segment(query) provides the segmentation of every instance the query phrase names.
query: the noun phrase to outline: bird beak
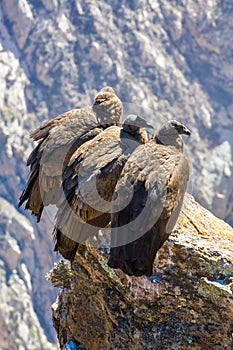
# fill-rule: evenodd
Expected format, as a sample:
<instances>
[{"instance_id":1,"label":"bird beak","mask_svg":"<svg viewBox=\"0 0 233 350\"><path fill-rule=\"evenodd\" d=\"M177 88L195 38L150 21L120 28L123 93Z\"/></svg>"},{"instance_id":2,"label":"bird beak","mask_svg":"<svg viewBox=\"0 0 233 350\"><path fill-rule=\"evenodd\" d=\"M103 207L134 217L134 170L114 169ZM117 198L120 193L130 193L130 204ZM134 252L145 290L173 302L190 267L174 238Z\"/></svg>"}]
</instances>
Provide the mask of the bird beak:
<instances>
[{"instance_id":1,"label":"bird beak","mask_svg":"<svg viewBox=\"0 0 233 350\"><path fill-rule=\"evenodd\" d=\"M154 126L151 124L147 122L146 123L145 128L149 129L153 129L154 131Z\"/></svg>"},{"instance_id":2,"label":"bird beak","mask_svg":"<svg viewBox=\"0 0 233 350\"><path fill-rule=\"evenodd\" d=\"M154 126L146 121L145 119L138 116L137 115L136 124L136 125L140 127L141 128L154 129Z\"/></svg>"},{"instance_id":3,"label":"bird beak","mask_svg":"<svg viewBox=\"0 0 233 350\"><path fill-rule=\"evenodd\" d=\"M183 134L184 134L190 137L191 136L191 132L190 129L189 129L186 127L184 127L183 130Z\"/></svg>"},{"instance_id":4,"label":"bird beak","mask_svg":"<svg viewBox=\"0 0 233 350\"><path fill-rule=\"evenodd\" d=\"M98 105L102 103L104 100L105 99L97 99L94 101L94 105Z\"/></svg>"}]
</instances>

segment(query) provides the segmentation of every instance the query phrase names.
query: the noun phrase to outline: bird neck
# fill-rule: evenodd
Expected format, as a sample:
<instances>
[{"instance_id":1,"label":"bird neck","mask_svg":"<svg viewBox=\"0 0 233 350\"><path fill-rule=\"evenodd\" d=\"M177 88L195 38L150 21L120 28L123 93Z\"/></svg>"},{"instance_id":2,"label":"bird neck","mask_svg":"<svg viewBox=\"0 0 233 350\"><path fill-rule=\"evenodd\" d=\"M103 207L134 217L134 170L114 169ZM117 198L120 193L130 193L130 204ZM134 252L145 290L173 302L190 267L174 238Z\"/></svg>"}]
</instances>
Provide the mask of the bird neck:
<instances>
[{"instance_id":1,"label":"bird neck","mask_svg":"<svg viewBox=\"0 0 233 350\"><path fill-rule=\"evenodd\" d=\"M145 144L148 140L147 132L145 130L141 129L140 128L134 136L137 141L142 144Z\"/></svg>"},{"instance_id":2,"label":"bird neck","mask_svg":"<svg viewBox=\"0 0 233 350\"><path fill-rule=\"evenodd\" d=\"M148 139L146 131L140 128L139 128L132 124L125 124L127 123L123 124L123 131L134 138L134 140L141 144L146 143L147 140L148 142Z\"/></svg>"},{"instance_id":3,"label":"bird neck","mask_svg":"<svg viewBox=\"0 0 233 350\"><path fill-rule=\"evenodd\" d=\"M182 139L180 135L174 134L176 135L159 135L155 136L155 140L156 144L160 144L166 146L172 146L179 150L179 151L183 151L183 143Z\"/></svg>"}]
</instances>

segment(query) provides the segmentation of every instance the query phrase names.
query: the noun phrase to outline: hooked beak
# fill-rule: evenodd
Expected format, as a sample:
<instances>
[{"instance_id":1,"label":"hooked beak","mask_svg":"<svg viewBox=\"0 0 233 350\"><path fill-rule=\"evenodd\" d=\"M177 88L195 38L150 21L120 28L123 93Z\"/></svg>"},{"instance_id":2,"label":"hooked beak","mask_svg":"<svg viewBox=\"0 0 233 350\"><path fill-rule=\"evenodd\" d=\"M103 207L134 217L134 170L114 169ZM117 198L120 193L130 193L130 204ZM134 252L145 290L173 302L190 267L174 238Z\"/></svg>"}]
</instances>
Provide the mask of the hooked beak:
<instances>
[{"instance_id":1,"label":"hooked beak","mask_svg":"<svg viewBox=\"0 0 233 350\"><path fill-rule=\"evenodd\" d=\"M137 116L136 123L136 125L140 127L141 128L154 129L154 126L145 120L144 118Z\"/></svg>"},{"instance_id":2,"label":"hooked beak","mask_svg":"<svg viewBox=\"0 0 233 350\"><path fill-rule=\"evenodd\" d=\"M183 130L183 134L184 134L190 137L191 136L191 132L190 129L189 129L186 127L184 127Z\"/></svg>"},{"instance_id":3,"label":"hooked beak","mask_svg":"<svg viewBox=\"0 0 233 350\"><path fill-rule=\"evenodd\" d=\"M99 105L105 100L103 99L97 99L94 101L94 105Z\"/></svg>"},{"instance_id":4,"label":"hooked beak","mask_svg":"<svg viewBox=\"0 0 233 350\"><path fill-rule=\"evenodd\" d=\"M192 135L191 134L190 128L189 130L185 125L180 122L176 120L171 120L167 122L169 123L167 124L169 124L176 129L179 134L183 134L188 136Z\"/></svg>"}]
</instances>

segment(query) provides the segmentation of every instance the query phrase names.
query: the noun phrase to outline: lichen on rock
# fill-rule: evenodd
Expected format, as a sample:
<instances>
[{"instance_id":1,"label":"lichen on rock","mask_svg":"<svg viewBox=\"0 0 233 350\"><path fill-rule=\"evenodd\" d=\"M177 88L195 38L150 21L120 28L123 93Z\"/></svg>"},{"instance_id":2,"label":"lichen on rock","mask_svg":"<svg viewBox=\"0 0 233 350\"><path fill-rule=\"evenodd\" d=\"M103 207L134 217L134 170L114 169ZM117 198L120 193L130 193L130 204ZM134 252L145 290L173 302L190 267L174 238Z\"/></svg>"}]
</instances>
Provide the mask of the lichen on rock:
<instances>
[{"instance_id":1,"label":"lichen on rock","mask_svg":"<svg viewBox=\"0 0 233 350\"><path fill-rule=\"evenodd\" d=\"M119 270L107 268L107 257L105 253L87 246L85 253L78 253L72 266L72 282L69 286L62 289L53 308L53 318L61 348L69 340L75 338L90 350L99 349L153 349L168 350L173 349L186 350L203 349L203 339L205 339L205 348L215 350L230 349L233 345L232 331L233 305L232 285L233 273L232 255L233 251L233 232L232 228L199 205L190 195L186 195L184 205L176 227L170 238L159 252L154 264L154 273L150 278L142 277L129 277Z\"/></svg>"}]
</instances>

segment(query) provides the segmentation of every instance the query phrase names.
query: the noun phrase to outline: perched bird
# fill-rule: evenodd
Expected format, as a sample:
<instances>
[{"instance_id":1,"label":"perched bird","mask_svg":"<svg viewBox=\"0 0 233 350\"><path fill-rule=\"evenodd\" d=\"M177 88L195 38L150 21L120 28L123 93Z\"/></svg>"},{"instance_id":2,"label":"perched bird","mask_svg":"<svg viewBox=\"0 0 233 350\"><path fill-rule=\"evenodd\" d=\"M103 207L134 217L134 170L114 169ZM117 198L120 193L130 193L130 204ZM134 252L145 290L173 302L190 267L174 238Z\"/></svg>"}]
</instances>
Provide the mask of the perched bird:
<instances>
[{"instance_id":1,"label":"perched bird","mask_svg":"<svg viewBox=\"0 0 233 350\"><path fill-rule=\"evenodd\" d=\"M142 276L141 275L151 276L152 272L153 262L157 252L168 238L173 229L178 217L182 204L189 176L189 167L188 162L183 153L183 142L180 134L191 136L190 130L182 124L174 120L170 120L160 129L158 133L154 134L153 138L144 145L139 146L130 156L122 171L113 196L113 206L111 218L111 242L110 257L107 265L113 268L119 268L128 275Z\"/></svg>"},{"instance_id":2,"label":"perched bird","mask_svg":"<svg viewBox=\"0 0 233 350\"><path fill-rule=\"evenodd\" d=\"M54 235L56 242L55 250L58 250L66 258L70 260L74 258L79 242L84 243L88 238L97 234L100 227L104 228L110 222L111 202L114 190L122 169L125 163L130 155L138 145L143 144L147 141L147 133L143 128L153 128L153 126L137 115L129 115L125 120L122 127L112 126L106 129L94 138L84 144L75 151L72 156L63 173L63 178L61 199L58 203L59 208L57 214L56 229L55 227Z\"/></svg>"},{"instance_id":3,"label":"perched bird","mask_svg":"<svg viewBox=\"0 0 233 350\"><path fill-rule=\"evenodd\" d=\"M100 90L96 96L92 106L79 109L74 109L58 116L41 124L39 128L32 132L30 136L34 141L38 141L38 145L34 148L29 157L26 165L30 167L30 174L25 188L19 199L19 206L26 202L25 209L29 209L37 218L39 223L44 206L56 203L56 198L58 190L61 184L61 177L64 166L67 164L73 152L81 145L99 134L102 130L111 125L118 125L121 117L123 108L120 100L111 87L105 87Z\"/></svg>"}]
</instances>

